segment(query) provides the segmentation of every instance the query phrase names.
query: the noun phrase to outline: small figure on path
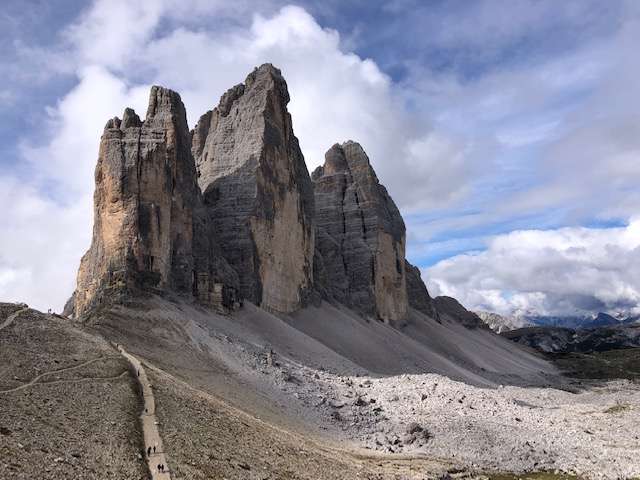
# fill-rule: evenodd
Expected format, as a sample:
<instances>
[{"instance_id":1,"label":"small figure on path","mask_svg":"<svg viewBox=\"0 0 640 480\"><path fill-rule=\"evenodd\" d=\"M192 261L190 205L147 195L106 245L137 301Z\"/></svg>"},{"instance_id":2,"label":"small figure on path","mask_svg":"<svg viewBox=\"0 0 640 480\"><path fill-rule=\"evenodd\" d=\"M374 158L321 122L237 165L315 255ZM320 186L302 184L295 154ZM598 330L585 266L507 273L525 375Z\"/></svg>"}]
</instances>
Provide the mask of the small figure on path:
<instances>
[{"instance_id":1,"label":"small figure on path","mask_svg":"<svg viewBox=\"0 0 640 480\"><path fill-rule=\"evenodd\" d=\"M161 464L158 464L157 467L157 468L160 473L161 469Z\"/></svg>"},{"instance_id":2,"label":"small figure on path","mask_svg":"<svg viewBox=\"0 0 640 480\"><path fill-rule=\"evenodd\" d=\"M151 452L151 447L150 445L147 449L147 455L150 456Z\"/></svg>"},{"instance_id":3,"label":"small figure on path","mask_svg":"<svg viewBox=\"0 0 640 480\"><path fill-rule=\"evenodd\" d=\"M156 447L154 444L153 451L154 455L156 452Z\"/></svg>"}]
</instances>

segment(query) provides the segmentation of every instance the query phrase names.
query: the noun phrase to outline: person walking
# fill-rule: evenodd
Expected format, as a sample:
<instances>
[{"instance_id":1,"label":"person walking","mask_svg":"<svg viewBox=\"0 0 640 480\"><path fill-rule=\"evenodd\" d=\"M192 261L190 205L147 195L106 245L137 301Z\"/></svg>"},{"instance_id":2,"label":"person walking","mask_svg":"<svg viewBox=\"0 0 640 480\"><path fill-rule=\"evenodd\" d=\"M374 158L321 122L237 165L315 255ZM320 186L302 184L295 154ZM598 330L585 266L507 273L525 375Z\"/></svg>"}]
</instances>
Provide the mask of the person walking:
<instances>
[{"instance_id":1,"label":"person walking","mask_svg":"<svg viewBox=\"0 0 640 480\"><path fill-rule=\"evenodd\" d=\"M150 456L151 452L151 447L150 445L147 449L147 456Z\"/></svg>"}]
</instances>

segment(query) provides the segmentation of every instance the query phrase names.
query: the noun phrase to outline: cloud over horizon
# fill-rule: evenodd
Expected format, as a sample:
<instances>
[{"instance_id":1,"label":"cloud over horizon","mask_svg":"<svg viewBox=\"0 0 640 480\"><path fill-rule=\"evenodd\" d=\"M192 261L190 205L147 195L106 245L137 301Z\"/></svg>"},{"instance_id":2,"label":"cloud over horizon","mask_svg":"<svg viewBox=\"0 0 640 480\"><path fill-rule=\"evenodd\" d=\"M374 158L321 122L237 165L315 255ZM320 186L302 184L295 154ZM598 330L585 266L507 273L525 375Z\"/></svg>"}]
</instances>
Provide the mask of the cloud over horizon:
<instances>
[{"instance_id":1,"label":"cloud over horizon","mask_svg":"<svg viewBox=\"0 0 640 480\"><path fill-rule=\"evenodd\" d=\"M635 218L625 227L597 229L570 227L550 231L534 230L522 230L496 236L488 241L487 249L481 252L460 255L441 261L425 271L431 294L453 296L470 309L494 312L509 315L530 314L560 316L582 315L600 311L627 314L640 314L640 218Z\"/></svg>"},{"instance_id":2,"label":"cloud over horizon","mask_svg":"<svg viewBox=\"0 0 640 480\"><path fill-rule=\"evenodd\" d=\"M578 228L582 225L629 222L640 206L640 124L632 98L640 98L640 61L634 51L640 28L640 10L635 3L621 0L604 13L595 2L514 2L510 16L494 1L480 1L471 10L455 4L426 9L411 0L399 0L386 4L384 16L365 9L352 18L349 7L330 0L321 7L305 1L296 7L274 0L257 4L251 1L157 0L135 3L122 0L83 2L79 16L71 6L57 16L53 9L10 8L0 22L9 35L0 42L13 53L0 63L8 72L6 84L0 92L0 104L6 105L3 122L16 128L2 133L0 197L11 207L0 241L0 298L59 309L73 289L78 262L90 241L93 172L104 122L130 106L144 116L149 86L158 83L178 91L186 105L190 127L207 110L214 107L223 91L242 81L255 66L268 61L281 68L289 86L293 124L310 171L322 162L324 153L333 143L353 139L363 144L379 176L406 216L409 259L424 267L451 256L427 271L432 284L479 304L487 301L481 287L458 274L471 264L463 252L483 250L488 263L495 254L493 240L514 230ZM526 251L531 271L558 255L574 270L577 260L552 247ZM493 281L501 286L496 309L516 304L502 271L495 268ZM38 41L40 12L56 25L45 41ZM599 243L580 244L581 235L567 236L597 256ZM45 102L29 101L28 91L43 92L44 87ZM525 254L508 241L503 256ZM548 299L537 303L527 297L536 308L556 309ZM581 41L565 36L564 29L574 29ZM623 305L621 294L606 305ZM455 18L457 28L445 28Z\"/></svg>"}]
</instances>

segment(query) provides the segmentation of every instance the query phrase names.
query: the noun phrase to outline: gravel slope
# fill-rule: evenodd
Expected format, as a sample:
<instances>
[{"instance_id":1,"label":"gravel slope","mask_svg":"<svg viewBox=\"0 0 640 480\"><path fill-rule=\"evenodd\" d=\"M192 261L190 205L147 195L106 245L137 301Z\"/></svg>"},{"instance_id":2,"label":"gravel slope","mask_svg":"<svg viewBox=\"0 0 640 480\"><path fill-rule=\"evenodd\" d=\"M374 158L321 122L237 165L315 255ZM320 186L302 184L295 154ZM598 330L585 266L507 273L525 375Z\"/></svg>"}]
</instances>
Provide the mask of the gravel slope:
<instances>
[{"instance_id":1,"label":"gravel slope","mask_svg":"<svg viewBox=\"0 0 640 480\"><path fill-rule=\"evenodd\" d=\"M508 471L555 470L576 473L589 478L625 478L640 475L639 447L640 391L638 384L628 381L573 384L555 374L555 369L542 359L484 330L469 331L450 324L434 324L417 317L404 332L391 331L386 325L369 323L327 306L282 319L248 305L241 314L223 318L183 304L173 304L157 299L138 310L121 308L101 316L94 328L123 341L129 350L180 380L276 426L325 444L341 445L352 450L447 459L459 467L475 471ZM405 364L422 373L394 374ZM564 385L580 392L570 393L559 388ZM312 330L313 315L320 330ZM441 372L459 377L455 381Z\"/></svg>"}]
</instances>

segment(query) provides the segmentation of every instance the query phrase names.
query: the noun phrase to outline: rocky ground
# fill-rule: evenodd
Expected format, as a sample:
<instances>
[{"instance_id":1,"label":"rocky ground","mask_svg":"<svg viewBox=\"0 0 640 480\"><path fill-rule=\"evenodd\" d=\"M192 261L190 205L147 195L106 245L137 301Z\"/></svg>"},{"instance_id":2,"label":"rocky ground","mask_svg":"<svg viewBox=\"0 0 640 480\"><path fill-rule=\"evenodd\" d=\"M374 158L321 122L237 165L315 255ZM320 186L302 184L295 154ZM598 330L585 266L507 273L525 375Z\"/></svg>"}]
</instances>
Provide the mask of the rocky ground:
<instances>
[{"instance_id":1,"label":"rocky ground","mask_svg":"<svg viewBox=\"0 0 640 480\"><path fill-rule=\"evenodd\" d=\"M355 445L381 452L425 455L431 458L450 458L462 467L484 471L558 471L596 478L627 478L640 474L637 452L640 447L640 432L637 428L640 417L640 384L628 380L611 381L598 385L579 384L581 388L578 394L556 389L510 387L484 389L453 381L440 375L404 375L381 378L358 376L343 376L312 370L283 361L279 366L262 368L281 389L300 401L309 403L322 412L327 421L340 426L345 436Z\"/></svg>"},{"instance_id":2,"label":"rocky ground","mask_svg":"<svg viewBox=\"0 0 640 480\"><path fill-rule=\"evenodd\" d=\"M346 450L374 455L421 457L441 459L466 472L511 472L554 471L592 478L629 478L640 475L640 460L637 455L640 444L640 384L633 380L617 380L595 382L558 377L554 388L547 388L506 385L494 388L469 385L438 374L378 375L368 372L342 357L325 357L320 365L310 365L296 347L296 338L289 332L282 343L266 343L253 332L239 328L248 326L239 318L219 319L209 324L194 311L188 310L189 321L171 320L172 329L162 333L159 311L150 311L138 319L160 344L153 347L140 338L130 347L151 363L201 391L235 405L270 424L279 426L322 444L336 445ZM206 437L208 418L199 428L195 425L204 413L195 412L188 416L199 441L217 441ZM174 432L168 436L184 437L180 442L189 442L186 432ZM163 415L161 391L158 415ZM130 324L123 315L118 321ZM191 460L185 457L181 462L188 465ZM276 327L270 323L269 331L274 332ZM240 330L225 326L225 321Z\"/></svg>"},{"instance_id":3,"label":"rocky ground","mask_svg":"<svg viewBox=\"0 0 640 480\"><path fill-rule=\"evenodd\" d=\"M451 464L423 459L386 458L346 451L338 444L319 444L306 438L275 427L231 407L216 397L188 386L163 372L155 371L151 377L157 402L160 407L158 413L166 450L170 452L169 465L174 478L202 479L223 478L231 480L266 479L341 479L412 479L439 478L446 475L448 471L455 471Z\"/></svg>"},{"instance_id":4,"label":"rocky ground","mask_svg":"<svg viewBox=\"0 0 640 480\"><path fill-rule=\"evenodd\" d=\"M108 344L73 327L68 320L26 309L0 332L0 479L131 479L146 478L146 468L138 456L141 449L137 415L138 409L138 398L125 362ZM0 309L0 324L13 309L6 303Z\"/></svg>"},{"instance_id":5,"label":"rocky ground","mask_svg":"<svg viewBox=\"0 0 640 480\"><path fill-rule=\"evenodd\" d=\"M147 472L141 456L140 403L125 361L102 337L121 343L144 361L154 390L159 427L173 478L192 479L333 479L514 478L503 472L549 472L529 475L523 478L630 478L640 476L640 430L640 385L636 379L591 381L567 378L553 388L506 385L495 388L468 385L438 374L375 375L343 358L344 368L340 371L339 356L322 358L330 368L309 364L294 347L292 335L276 348L243 330L224 330L221 318L210 324L198 324L195 311L186 323L159 317L154 309L138 319L133 333L131 319L124 315L79 326L57 317L26 310L0 332L0 478L146 478ZM226 320L237 327L241 319L231 317ZM617 361L608 355L609 366ZM6 309L5 316L19 310Z\"/></svg>"}]
</instances>

